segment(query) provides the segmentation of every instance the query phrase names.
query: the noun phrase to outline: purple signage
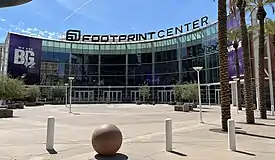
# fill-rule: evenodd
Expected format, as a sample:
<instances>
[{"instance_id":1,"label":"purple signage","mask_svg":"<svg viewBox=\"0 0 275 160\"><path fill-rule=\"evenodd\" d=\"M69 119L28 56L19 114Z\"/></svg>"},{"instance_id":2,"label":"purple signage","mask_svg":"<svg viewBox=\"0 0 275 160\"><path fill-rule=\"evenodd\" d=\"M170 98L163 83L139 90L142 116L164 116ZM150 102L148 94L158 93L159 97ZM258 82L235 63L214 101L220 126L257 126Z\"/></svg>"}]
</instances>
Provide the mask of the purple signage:
<instances>
[{"instance_id":1,"label":"purple signage","mask_svg":"<svg viewBox=\"0 0 275 160\"><path fill-rule=\"evenodd\" d=\"M8 69L8 73L13 77L16 78L20 78L24 79L25 83L28 85L39 84L40 82L40 73L42 45L42 40L23 36L14 34L10 34L9 51Z\"/></svg>"},{"instance_id":2,"label":"purple signage","mask_svg":"<svg viewBox=\"0 0 275 160\"><path fill-rule=\"evenodd\" d=\"M233 78L231 77L237 76L236 71L236 64L235 59L236 55L235 51L233 47L233 43L229 41L227 48L228 48L228 66L229 80L233 80ZM227 27L228 31L232 29L240 27L240 16L239 11L235 16L231 14L228 16L227 23ZM244 74L243 57L243 50L241 46L242 45L239 45L238 50L239 65L240 69L240 74Z\"/></svg>"}]
</instances>

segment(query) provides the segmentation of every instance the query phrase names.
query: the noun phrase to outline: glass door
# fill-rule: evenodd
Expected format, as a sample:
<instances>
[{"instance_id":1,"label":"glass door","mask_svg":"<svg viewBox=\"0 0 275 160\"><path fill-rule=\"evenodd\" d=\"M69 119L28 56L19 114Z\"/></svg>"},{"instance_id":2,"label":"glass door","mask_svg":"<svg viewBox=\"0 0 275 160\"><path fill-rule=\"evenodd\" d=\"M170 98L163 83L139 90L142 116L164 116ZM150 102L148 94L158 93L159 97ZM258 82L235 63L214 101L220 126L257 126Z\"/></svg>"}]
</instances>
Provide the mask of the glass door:
<instances>
[{"instance_id":1,"label":"glass door","mask_svg":"<svg viewBox=\"0 0 275 160\"><path fill-rule=\"evenodd\" d=\"M220 104L220 89L216 89L215 92L215 100L216 104Z\"/></svg>"},{"instance_id":2,"label":"glass door","mask_svg":"<svg viewBox=\"0 0 275 160\"><path fill-rule=\"evenodd\" d=\"M105 91L104 93L104 97L105 101L115 102L119 102L122 101L122 92L120 91Z\"/></svg>"},{"instance_id":3,"label":"glass door","mask_svg":"<svg viewBox=\"0 0 275 160\"><path fill-rule=\"evenodd\" d=\"M94 95L93 91L75 91L74 94L74 101L79 102L90 102L94 100Z\"/></svg>"},{"instance_id":4,"label":"glass door","mask_svg":"<svg viewBox=\"0 0 275 160\"><path fill-rule=\"evenodd\" d=\"M131 91L131 100L135 102L139 100L139 91Z\"/></svg>"}]
</instances>

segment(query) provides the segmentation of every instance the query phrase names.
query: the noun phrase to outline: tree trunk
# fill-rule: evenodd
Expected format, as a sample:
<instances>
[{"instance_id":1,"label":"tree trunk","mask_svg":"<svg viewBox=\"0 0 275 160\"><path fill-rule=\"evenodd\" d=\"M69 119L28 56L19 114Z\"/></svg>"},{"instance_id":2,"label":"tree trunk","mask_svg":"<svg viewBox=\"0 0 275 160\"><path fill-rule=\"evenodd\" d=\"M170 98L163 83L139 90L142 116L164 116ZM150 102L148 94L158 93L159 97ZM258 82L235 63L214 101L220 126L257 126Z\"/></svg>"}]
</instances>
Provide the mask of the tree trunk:
<instances>
[{"instance_id":1,"label":"tree trunk","mask_svg":"<svg viewBox=\"0 0 275 160\"><path fill-rule=\"evenodd\" d=\"M229 86L228 69L228 65L227 36L227 12L226 8L227 6L226 0L219 0L218 3L218 29L219 27L218 33L219 49L220 69L221 99L221 111L222 129L226 131L228 130L227 124L227 120L231 118L230 107L230 90Z\"/></svg>"},{"instance_id":2,"label":"tree trunk","mask_svg":"<svg viewBox=\"0 0 275 160\"><path fill-rule=\"evenodd\" d=\"M257 16L260 25L259 42L259 88L260 92L259 96L260 104L260 117L263 119L267 119L266 109L265 96L265 73L264 69L265 59L264 61L265 53L265 40L264 25L264 20L266 16L267 13L266 13L264 8L263 7L259 7L258 9Z\"/></svg>"},{"instance_id":3,"label":"tree trunk","mask_svg":"<svg viewBox=\"0 0 275 160\"><path fill-rule=\"evenodd\" d=\"M238 110L242 110L242 100L241 91L240 76L240 68L239 61L238 50L238 46L239 46L238 42L234 42L233 46L235 50L235 57L236 73L236 77L238 78L237 83L237 93L238 107L237 105L238 109Z\"/></svg>"},{"instance_id":4,"label":"tree trunk","mask_svg":"<svg viewBox=\"0 0 275 160\"><path fill-rule=\"evenodd\" d=\"M252 90L251 71L250 58L248 42L248 38L247 27L245 17L246 1L242 0L238 2L238 7L240 11L240 19L242 39L243 54L244 72L244 94L246 113L246 122L249 124L254 124L255 122L254 113L254 109L252 95Z\"/></svg>"}]
</instances>

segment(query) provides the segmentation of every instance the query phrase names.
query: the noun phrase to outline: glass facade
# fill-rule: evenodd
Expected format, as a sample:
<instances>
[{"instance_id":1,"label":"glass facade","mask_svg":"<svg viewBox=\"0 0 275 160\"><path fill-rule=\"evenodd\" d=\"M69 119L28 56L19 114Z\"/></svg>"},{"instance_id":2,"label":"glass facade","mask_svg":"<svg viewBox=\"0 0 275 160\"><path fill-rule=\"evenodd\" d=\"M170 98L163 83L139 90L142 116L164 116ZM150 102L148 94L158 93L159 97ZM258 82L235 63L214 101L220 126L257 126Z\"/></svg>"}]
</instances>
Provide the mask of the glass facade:
<instances>
[{"instance_id":1,"label":"glass facade","mask_svg":"<svg viewBox=\"0 0 275 160\"><path fill-rule=\"evenodd\" d=\"M71 42L56 40L41 39L41 50L39 74L40 79L39 84L44 91L42 96L49 97L47 90L53 86L60 84L68 83L68 77L75 77L73 84L73 101L106 101L106 99L116 102L127 101L135 101L139 98L138 88L146 82L151 87L151 97L156 98L161 102L167 102L173 100L172 87L178 82L192 82L197 81L197 74L192 67L197 66L204 67L200 74L200 81L205 89L206 84L212 84L211 89L211 99L212 103L217 103L215 97L216 92L219 88L218 84L219 80L219 67L217 35L217 22L210 25L199 30L168 38L139 42L127 42L97 43ZM207 93L206 91L201 93L203 102L208 103Z\"/></svg>"}]
</instances>

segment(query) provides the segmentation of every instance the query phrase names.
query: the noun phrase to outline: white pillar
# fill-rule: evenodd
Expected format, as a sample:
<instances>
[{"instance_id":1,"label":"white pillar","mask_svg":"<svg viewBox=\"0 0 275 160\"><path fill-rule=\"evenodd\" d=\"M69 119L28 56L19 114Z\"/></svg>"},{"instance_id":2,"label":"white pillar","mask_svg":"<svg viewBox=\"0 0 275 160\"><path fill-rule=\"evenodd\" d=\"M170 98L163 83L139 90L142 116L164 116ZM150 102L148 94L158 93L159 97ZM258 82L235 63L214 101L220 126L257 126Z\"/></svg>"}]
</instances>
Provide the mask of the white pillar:
<instances>
[{"instance_id":1,"label":"white pillar","mask_svg":"<svg viewBox=\"0 0 275 160\"><path fill-rule=\"evenodd\" d=\"M259 41L258 32L257 30L253 30L252 39L253 37L253 49L254 65L255 81L256 97L256 99L258 99L256 106L257 104L257 110L259 110L260 103L259 94L260 90L259 92L259 64L258 66L259 58L259 50L258 52L259 45ZM258 25L257 18L257 14L256 16L257 10L254 10L251 14L251 22L252 26Z\"/></svg>"},{"instance_id":2,"label":"white pillar","mask_svg":"<svg viewBox=\"0 0 275 160\"><path fill-rule=\"evenodd\" d=\"M235 130L235 121L232 119L230 119L227 121L228 125L228 146L229 150L234 151L236 151L236 145Z\"/></svg>"},{"instance_id":3,"label":"white pillar","mask_svg":"<svg viewBox=\"0 0 275 160\"><path fill-rule=\"evenodd\" d=\"M67 86L65 86L65 107L67 107L67 102L68 102L67 98L68 98L67 90Z\"/></svg>"},{"instance_id":4,"label":"white pillar","mask_svg":"<svg viewBox=\"0 0 275 160\"><path fill-rule=\"evenodd\" d=\"M231 83L231 91L232 101L232 105L235 106L236 106L236 88L237 84L235 83Z\"/></svg>"},{"instance_id":5,"label":"white pillar","mask_svg":"<svg viewBox=\"0 0 275 160\"><path fill-rule=\"evenodd\" d=\"M202 116L202 111L201 100L201 96L200 83L200 74L199 76L200 71L197 71L198 82L198 86L199 98L199 102L200 116L200 123L203 123Z\"/></svg>"},{"instance_id":6,"label":"white pillar","mask_svg":"<svg viewBox=\"0 0 275 160\"><path fill-rule=\"evenodd\" d=\"M72 80L68 80L70 81L70 90L69 103L70 103L69 106L69 113L72 113Z\"/></svg>"},{"instance_id":7,"label":"white pillar","mask_svg":"<svg viewBox=\"0 0 275 160\"><path fill-rule=\"evenodd\" d=\"M274 99L273 86L273 82L272 67L271 57L270 44L269 46L270 42L269 36L267 36L267 51L268 65L269 81L270 98L270 102L271 106L272 116L274 116Z\"/></svg>"},{"instance_id":8,"label":"white pillar","mask_svg":"<svg viewBox=\"0 0 275 160\"><path fill-rule=\"evenodd\" d=\"M51 116L49 118L48 116L47 126L47 130L46 145L46 149L48 150L52 150L54 149L53 145L54 147L54 135L55 121L55 117Z\"/></svg>"},{"instance_id":9,"label":"white pillar","mask_svg":"<svg viewBox=\"0 0 275 160\"><path fill-rule=\"evenodd\" d=\"M166 151L171 152L172 150L172 120L170 118L166 118L168 119L165 119L165 124L166 140Z\"/></svg>"}]
</instances>

